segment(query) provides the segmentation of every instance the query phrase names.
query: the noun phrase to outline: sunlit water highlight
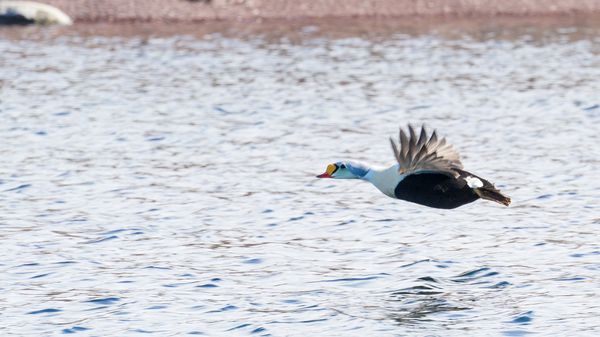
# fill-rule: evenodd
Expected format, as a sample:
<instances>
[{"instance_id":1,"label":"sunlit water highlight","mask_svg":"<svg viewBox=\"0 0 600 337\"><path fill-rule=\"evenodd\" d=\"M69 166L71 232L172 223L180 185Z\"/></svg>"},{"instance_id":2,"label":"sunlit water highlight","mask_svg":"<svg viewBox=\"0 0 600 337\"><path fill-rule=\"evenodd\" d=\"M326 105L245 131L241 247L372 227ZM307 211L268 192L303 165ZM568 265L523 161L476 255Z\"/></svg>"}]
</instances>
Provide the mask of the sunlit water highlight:
<instances>
[{"instance_id":1,"label":"sunlit water highlight","mask_svg":"<svg viewBox=\"0 0 600 337\"><path fill-rule=\"evenodd\" d=\"M335 336L596 335L600 333L600 258L599 231L600 175L600 29L586 26L452 28L415 30L393 25L380 29L316 25L300 25L285 32L204 32L192 31L151 34L124 26L123 36L93 25L51 33L33 28L0 30L0 122L2 159L0 166L1 256L0 334L30 336L70 335L95 336L157 335L260 336ZM514 200L510 208L480 201L452 211L437 210L389 199L364 182L314 179L331 162L346 158L383 165L394 162L387 138L408 122L426 123L447 137L461 152L466 169L493 181Z\"/></svg>"}]
</instances>

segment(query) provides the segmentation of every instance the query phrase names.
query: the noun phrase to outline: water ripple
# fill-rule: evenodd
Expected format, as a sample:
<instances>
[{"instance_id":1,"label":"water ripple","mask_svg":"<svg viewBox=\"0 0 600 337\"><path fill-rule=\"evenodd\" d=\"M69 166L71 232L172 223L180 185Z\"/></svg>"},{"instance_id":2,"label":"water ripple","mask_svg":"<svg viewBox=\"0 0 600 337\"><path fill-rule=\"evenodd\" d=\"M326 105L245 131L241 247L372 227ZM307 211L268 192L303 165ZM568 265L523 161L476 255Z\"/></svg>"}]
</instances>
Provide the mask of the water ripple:
<instances>
[{"instance_id":1,"label":"water ripple","mask_svg":"<svg viewBox=\"0 0 600 337\"><path fill-rule=\"evenodd\" d=\"M0 244L2 336L43 336L61 334L122 336L126 335L379 336L551 335L564 336L598 335L600 268L598 262L599 155L600 29L596 20L529 18L525 21L415 22L411 20L319 21L278 24L218 23L188 25L76 25L72 27L0 28L0 125L3 159L0 163ZM510 208L479 201L449 212L390 199L362 181L314 179L329 163L348 158L383 166L394 162L387 138L408 122L433 126L459 150L465 168L492 181L514 199Z\"/></svg>"}]
</instances>

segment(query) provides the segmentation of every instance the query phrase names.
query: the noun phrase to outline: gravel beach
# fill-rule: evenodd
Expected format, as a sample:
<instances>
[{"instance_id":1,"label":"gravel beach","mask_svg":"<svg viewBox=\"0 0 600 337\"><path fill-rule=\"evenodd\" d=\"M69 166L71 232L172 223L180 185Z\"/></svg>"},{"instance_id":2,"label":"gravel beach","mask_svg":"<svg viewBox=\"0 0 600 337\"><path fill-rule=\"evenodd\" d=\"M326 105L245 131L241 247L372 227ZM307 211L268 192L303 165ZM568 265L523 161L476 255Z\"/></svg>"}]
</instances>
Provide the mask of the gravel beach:
<instances>
[{"instance_id":1,"label":"gravel beach","mask_svg":"<svg viewBox=\"0 0 600 337\"><path fill-rule=\"evenodd\" d=\"M338 17L478 17L517 16L596 15L600 13L600 0L510 0L498 1L476 0L316 0L309 1L289 0L203 0L196 1L185 0L45 0L41 2L58 7L66 13L74 20L80 22L124 22L157 21L177 21L186 22L216 20L248 20Z\"/></svg>"}]
</instances>

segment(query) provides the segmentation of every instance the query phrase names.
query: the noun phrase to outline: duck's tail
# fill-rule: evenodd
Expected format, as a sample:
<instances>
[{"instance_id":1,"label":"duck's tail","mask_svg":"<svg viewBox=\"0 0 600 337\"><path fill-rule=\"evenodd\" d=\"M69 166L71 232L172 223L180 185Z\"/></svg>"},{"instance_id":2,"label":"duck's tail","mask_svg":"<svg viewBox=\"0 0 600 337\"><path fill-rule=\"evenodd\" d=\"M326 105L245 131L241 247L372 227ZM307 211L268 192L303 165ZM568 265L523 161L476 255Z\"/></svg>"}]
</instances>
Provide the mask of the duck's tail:
<instances>
[{"instance_id":1,"label":"duck's tail","mask_svg":"<svg viewBox=\"0 0 600 337\"><path fill-rule=\"evenodd\" d=\"M481 198L486 200L490 200L501 204L507 206L511 203L510 197L504 195L497 189L492 185L488 186L485 186L473 189L476 194Z\"/></svg>"}]
</instances>

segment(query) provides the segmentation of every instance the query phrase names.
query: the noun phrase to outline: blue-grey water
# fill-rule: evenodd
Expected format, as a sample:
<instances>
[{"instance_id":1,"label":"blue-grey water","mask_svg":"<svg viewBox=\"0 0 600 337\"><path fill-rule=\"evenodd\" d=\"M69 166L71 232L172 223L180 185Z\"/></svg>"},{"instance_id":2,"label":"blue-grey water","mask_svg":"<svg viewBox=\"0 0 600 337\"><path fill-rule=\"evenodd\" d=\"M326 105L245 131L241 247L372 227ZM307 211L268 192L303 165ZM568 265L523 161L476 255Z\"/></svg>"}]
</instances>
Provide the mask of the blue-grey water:
<instances>
[{"instance_id":1,"label":"blue-grey water","mask_svg":"<svg viewBox=\"0 0 600 337\"><path fill-rule=\"evenodd\" d=\"M260 28L189 27L76 26L72 28L0 28L0 292L0 335L5 336L184 336L598 336L600 330L600 28L590 24L564 23L535 25L534 20L516 25L470 24L395 25L298 23ZM510 207L479 201L451 211L438 210L387 198L366 182L314 179L329 163L348 158L383 165L394 163L388 139L409 122L434 127L460 150L466 169L492 181L514 200Z\"/></svg>"}]
</instances>

